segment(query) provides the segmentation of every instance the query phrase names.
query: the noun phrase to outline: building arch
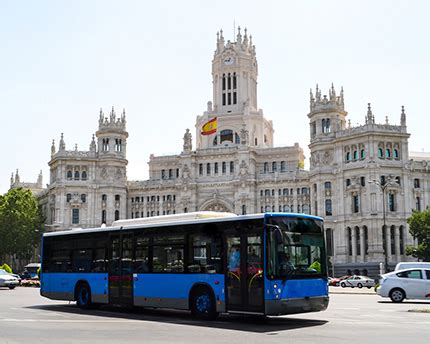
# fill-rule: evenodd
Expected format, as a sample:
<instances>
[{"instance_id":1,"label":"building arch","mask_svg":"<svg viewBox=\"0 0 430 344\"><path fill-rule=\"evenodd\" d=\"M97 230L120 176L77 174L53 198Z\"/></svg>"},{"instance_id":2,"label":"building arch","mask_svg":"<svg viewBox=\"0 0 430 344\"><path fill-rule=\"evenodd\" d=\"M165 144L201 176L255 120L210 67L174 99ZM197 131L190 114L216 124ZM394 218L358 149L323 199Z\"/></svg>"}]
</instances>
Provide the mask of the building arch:
<instances>
[{"instance_id":1,"label":"building arch","mask_svg":"<svg viewBox=\"0 0 430 344\"><path fill-rule=\"evenodd\" d=\"M208 211L227 212L234 212L234 208L233 207L228 201L218 198L214 199L210 199L206 201L200 206L199 210L202 211Z\"/></svg>"}]
</instances>

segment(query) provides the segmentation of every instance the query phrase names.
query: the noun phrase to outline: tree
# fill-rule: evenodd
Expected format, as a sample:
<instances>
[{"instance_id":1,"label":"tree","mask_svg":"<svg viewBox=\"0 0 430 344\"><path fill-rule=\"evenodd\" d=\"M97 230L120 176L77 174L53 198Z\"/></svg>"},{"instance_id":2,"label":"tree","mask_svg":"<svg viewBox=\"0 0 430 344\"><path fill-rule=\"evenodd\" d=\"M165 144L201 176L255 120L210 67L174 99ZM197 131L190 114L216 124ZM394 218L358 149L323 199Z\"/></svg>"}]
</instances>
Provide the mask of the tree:
<instances>
[{"instance_id":1,"label":"tree","mask_svg":"<svg viewBox=\"0 0 430 344\"><path fill-rule=\"evenodd\" d=\"M409 225L409 231L412 236L417 240L418 244L417 246L411 246L406 248L406 254L425 261L430 261L430 209L423 211L414 211L412 215L406 220Z\"/></svg>"},{"instance_id":2,"label":"tree","mask_svg":"<svg viewBox=\"0 0 430 344\"><path fill-rule=\"evenodd\" d=\"M41 210L36 199L33 195L30 190L18 188L9 190L7 193L0 197L0 258L5 259L6 256L11 256L20 259L30 259L34 253L34 249L38 246L43 229L43 225L44 221Z\"/></svg>"}]
</instances>

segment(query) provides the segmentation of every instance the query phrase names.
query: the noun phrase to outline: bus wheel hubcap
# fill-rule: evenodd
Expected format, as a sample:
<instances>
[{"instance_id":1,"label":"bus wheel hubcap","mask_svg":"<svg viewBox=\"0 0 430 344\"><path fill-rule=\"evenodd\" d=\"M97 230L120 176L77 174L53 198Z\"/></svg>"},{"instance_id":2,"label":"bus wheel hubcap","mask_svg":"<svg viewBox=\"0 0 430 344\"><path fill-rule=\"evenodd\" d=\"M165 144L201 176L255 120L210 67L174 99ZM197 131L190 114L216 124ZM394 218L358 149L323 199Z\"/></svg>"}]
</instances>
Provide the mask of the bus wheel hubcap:
<instances>
[{"instance_id":1,"label":"bus wheel hubcap","mask_svg":"<svg viewBox=\"0 0 430 344\"><path fill-rule=\"evenodd\" d=\"M204 313L210 310L211 303L210 299L208 295L200 295L196 300L196 307L199 312Z\"/></svg>"}]
</instances>

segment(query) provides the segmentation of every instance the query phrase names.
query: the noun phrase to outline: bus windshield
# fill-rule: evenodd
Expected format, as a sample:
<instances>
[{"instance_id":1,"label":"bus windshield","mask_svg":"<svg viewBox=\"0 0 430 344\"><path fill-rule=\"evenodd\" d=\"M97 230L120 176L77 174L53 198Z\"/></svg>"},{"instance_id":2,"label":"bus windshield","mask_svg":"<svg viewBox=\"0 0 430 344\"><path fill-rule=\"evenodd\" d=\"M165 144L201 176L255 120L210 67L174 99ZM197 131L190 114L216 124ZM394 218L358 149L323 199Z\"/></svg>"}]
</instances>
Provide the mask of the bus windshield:
<instances>
[{"instance_id":1,"label":"bus windshield","mask_svg":"<svg viewBox=\"0 0 430 344\"><path fill-rule=\"evenodd\" d=\"M323 229L323 225L322 221L310 218L294 217L271 217L268 221L270 230L268 237L268 276L274 279L294 279L323 277L327 277L326 261Z\"/></svg>"}]
</instances>

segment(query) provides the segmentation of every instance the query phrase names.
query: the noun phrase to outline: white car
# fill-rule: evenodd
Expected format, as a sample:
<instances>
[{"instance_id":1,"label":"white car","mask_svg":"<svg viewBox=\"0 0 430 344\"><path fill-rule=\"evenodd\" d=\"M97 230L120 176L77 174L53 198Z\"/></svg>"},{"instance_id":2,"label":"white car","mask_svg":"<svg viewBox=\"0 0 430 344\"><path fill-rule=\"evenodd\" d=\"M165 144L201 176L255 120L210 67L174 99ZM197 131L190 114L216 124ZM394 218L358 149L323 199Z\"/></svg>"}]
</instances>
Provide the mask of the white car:
<instances>
[{"instance_id":1,"label":"white car","mask_svg":"<svg viewBox=\"0 0 430 344\"><path fill-rule=\"evenodd\" d=\"M401 302L405 299L419 299L430 300L430 269L409 268L411 269L405 269L385 274L381 276L380 284L376 290L377 294L382 297L390 297L391 300L396 303Z\"/></svg>"},{"instance_id":2,"label":"white car","mask_svg":"<svg viewBox=\"0 0 430 344\"><path fill-rule=\"evenodd\" d=\"M13 289L17 286L19 285L19 280L15 277L4 270L2 269L0 269L0 287L8 287L9 289Z\"/></svg>"},{"instance_id":3,"label":"white car","mask_svg":"<svg viewBox=\"0 0 430 344\"><path fill-rule=\"evenodd\" d=\"M350 277L345 279L340 282L340 286L344 288L346 287L350 287L352 288L357 287L359 288L366 287L369 289L375 285L375 281L367 276L362 276L354 275Z\"/></svg>"}]
</instances>

